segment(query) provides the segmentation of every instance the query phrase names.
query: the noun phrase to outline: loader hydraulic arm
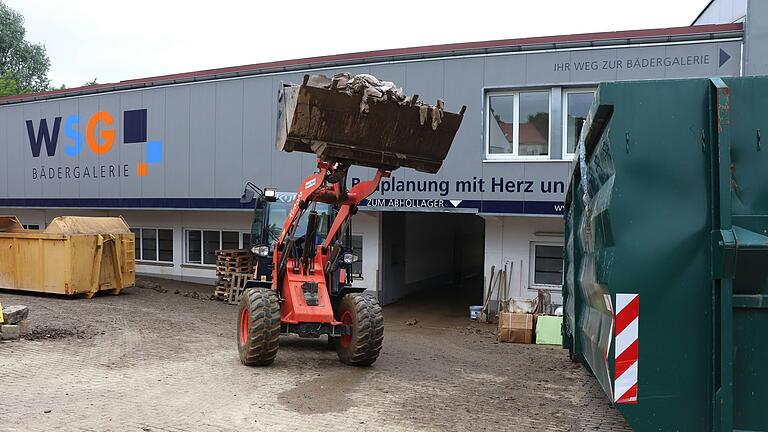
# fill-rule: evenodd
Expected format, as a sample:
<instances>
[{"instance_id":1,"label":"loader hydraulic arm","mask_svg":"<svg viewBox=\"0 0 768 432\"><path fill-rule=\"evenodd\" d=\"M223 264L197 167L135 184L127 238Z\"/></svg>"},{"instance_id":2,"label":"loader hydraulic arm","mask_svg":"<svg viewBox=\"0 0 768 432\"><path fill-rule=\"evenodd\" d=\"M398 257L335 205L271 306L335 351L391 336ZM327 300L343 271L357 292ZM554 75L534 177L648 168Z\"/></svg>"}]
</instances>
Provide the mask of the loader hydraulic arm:
<instances>
[{"instance_id":1,"label":"loader hydraulic arm","mask_svg":"<svg viewBox=\"0 0 768 432\"><path fill-rule=\"evenodd\" d=\"M318 171L304 179L297 193L275 246L273 280L278 283L282 280L295 247L294 235L304 212L318 202L332 204L340 207L322 245L314 245L314 239L310 239L310 232L314 232L314 227L309 226L305 240L303 257L294 260L293 268L305 273L314 273L314 255L320 251L323 270L329 271L339 253L331 254L331 243L338 233L345 228L351 215L356 213L358 205L375 191L383 177L388 177L390 172L383 169L378 170L372 179L358 183L350 189L346 189L346 178L349 165L318 160Z\"/></svg>"}]
</instances>

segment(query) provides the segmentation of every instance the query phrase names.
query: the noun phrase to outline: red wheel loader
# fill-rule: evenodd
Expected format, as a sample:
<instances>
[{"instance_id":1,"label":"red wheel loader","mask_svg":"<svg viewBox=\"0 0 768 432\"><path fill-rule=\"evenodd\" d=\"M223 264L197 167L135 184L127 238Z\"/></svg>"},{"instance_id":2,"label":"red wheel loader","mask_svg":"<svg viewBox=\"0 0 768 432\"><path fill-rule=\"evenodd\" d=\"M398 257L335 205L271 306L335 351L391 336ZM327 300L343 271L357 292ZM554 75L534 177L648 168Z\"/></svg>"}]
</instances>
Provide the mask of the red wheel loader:
<instances>
[{"instance_id":1,"label":"red wheel loader","mask_svg":"<svg viewBox=\"0 0 768 432\"><path fill-rule=\"evenodd\" d=\"M305 76L302 85L284 85L278 95L277 149L314 153L317 157L317 171L303 180L296 194L281 194L272 189L262 189L249 182L240 201L247 203L255 200L250 247L256 257L253 278L247 282L240 301L237 329L237 344L241 363L251 366L268 366L276 359L280 334L297 334L301 337L316 337L326 335L344 364L367 367L376 361L382 346L384 325L381 307L375 298L363 294L364 288L353 287L350 268L357 258L352 252L349 239L350 217L356 213L360 204L379 187L380 180L401 166L429 173L437 172L445 158L463 118L465 107L457 114L444 111L442 100L434 106L418 102L418 96L407 98L392 83L382 82L369 75L351 76L343 73L330 79L321 75ZM375 168L372 179L347 187L347 171L353 165Z\"/></svg>"}]
</instances>

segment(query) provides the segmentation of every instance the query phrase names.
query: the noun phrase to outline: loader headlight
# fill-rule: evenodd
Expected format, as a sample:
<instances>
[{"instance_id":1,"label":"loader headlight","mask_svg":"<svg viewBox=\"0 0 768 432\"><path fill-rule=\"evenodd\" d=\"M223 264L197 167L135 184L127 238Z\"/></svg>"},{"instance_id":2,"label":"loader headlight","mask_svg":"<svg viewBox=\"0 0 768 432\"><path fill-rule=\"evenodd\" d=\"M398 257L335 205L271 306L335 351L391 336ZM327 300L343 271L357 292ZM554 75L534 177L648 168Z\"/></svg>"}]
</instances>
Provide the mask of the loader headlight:
<instances>
[{"instance_id":1,"label":"loader headlight","mask_svg":"<svg viewBox=\"0 0 768 432\"><path fill-rule=\"evenodd\" d=\"M277 199L276 190L272 188L265 188L264 191L264 196L266 201L271 202L275 202Z\"/></svg>"},{"instance_id":2,"label":"loader headlight","mask_svg":"<svg viewBox=\"0 0 768 432\"><path fill-rule=\"evenodd\" d=\"M345 253L343 256L342 261L346 264L351 264L356 262L360 259L357 255L350 253Z\"/></svg>"},{"instance_id":3,"label":"loader headlight","mask_svg":"<svg viewBox=\"0 0 768 432\"><path fill-rule=\"evenodd\" d=\"M263 257L267 257L269 254L269 247L265 245L261 245L263 246L255 246L251 248L251 252L258 256Z\"/></svg>"}]
</instances>

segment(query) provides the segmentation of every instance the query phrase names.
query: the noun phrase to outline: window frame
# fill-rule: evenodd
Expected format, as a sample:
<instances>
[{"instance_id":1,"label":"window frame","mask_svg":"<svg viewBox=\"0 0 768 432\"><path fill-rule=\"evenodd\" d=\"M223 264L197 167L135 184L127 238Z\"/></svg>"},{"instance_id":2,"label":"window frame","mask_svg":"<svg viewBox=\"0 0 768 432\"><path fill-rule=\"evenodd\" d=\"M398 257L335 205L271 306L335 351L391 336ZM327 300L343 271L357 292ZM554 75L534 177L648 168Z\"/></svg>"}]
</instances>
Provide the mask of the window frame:
<instances>
[{"instance_id":1,"label":"window frame","mask_svg":"<svg viewBox=\"0 0 768 432\"><path fill-rule=\"evenodd\" d=\"M484 106L485 110L484 119L484 161L488 162L503 161L541 161L552 160L552 88L535 88L527 89L523 88L514 90L485 90ZM520 138L519 134L520 124L520 93L543 93L547 95L548 103L548 128L547 143L548 155L519 155L519 142ZM490 153L491 111L491 98L497 96L513 96L513 134L512 153Z\"/></svg>"},{"instance_id":2,"label":"window frame","mask_svg":"<svg viewBox=\"0 0 768 432\"><path fill-rule=\"evenodd\" d=\"M201 228L193 227L187 227L182 230L183 254L183 259L182 261L184 265L201 266L214 268L217 264L208 264L204 263L204 254L205 256L204 245L205 241L203 233L206 231L219 232L219 240L217 250L222 249L223 236L223 232L233 232L238 234L238 239L239 249L247 249L247 245L243 244L244 234L250 234L249 230L233 229ZM196 231L200 233L200 254L201 262L189 262L189 250L188 233L191 231Z\"/></svg>"},{"instance_id":3,"label":"window frame","mask_svg":"<svg viewBox=\"0 0 768 432\"><path fill-rule=\"evenodd\" d=\"M530 241L530 248L528 275L528 289L535 290L540 290L561 291L563 286L565 275L565 262L563 258L563 262L562 281L560 285L540 284L535 283L536 263L536 254L535 252L536 246L556 246L561 248L564 250L564 242L548 241Z\"/></svg>"},{"instance_id":4,"label":"window frame","mask_svg":"<svg viewBox=\"0 0 768 432\"><path fill-rule=\"evenodd\" d=\"M140 231L137 238L134 232L134 236L135 247L140 251L139 255L135 257L136 262L159 263L169 263L173 264L175 260L175 254L173 242L174 234L174 229L166 227L153 227L130 227L131 231L136 230ZM156 259L143 259L143 230L155 230L155 253ZM170 231L172 240L171 245L171 251L172 257L171 261L160 260L160 252L159 245L160 241L159 234L160 230Z\"/></svg>"},{"instance_id":5,"label":"window frame","mask_svg":"<svg viewBox=\"0 0 768 432\"><path fill-rule=\"evenodd\" d=\"M562 144L562 158L565 160L572 160L575 156L576 153L568 153L568 136L567 132L568 110L568 95L575 93L580 93L593 92L593 98L597 91L597 87L571 87L563 89L561 98L562 100L561 114L562 120L561 128Z\"/></svg>"}]
</instances>

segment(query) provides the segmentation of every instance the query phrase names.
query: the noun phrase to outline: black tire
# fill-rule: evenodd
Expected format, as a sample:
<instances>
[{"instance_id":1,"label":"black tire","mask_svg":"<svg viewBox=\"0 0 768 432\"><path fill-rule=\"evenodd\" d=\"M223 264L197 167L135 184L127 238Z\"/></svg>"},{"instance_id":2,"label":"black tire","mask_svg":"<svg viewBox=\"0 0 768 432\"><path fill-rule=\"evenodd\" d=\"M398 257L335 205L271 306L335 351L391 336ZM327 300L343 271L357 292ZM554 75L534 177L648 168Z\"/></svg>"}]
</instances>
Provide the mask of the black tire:
<instances>
[{"instance_id":1,"label":"black tire","mask_svg":"<svg viewBox=\"0 0 768 432\"><path fill-rule=\"evenodd\" d=\"M248 288L243 293L240 300L237 331L237 340L239 356L242 363L248 366L266 366L273 363L278 352L280 331L280 305L276 294L273 290L266 288Z\"/></svg>"},{"instance_id":2,"label":"black tire","mask_svg":"<svg viewBox=\"0 0 768 432\"><path fill-rule=\"evenodd\" d=\"M358 293L346 294L339 303L337 314L339 320L352 326L352 334L340 337L336 342L336 349L340 360L347 365L358 366L369 366L377 360L382 347L384 327L384 322L381 308L376 299Z\"/></svg>"}]
</instances>

